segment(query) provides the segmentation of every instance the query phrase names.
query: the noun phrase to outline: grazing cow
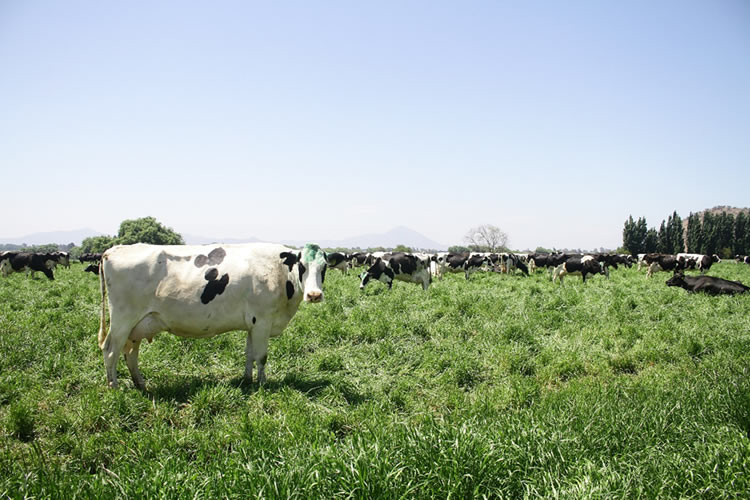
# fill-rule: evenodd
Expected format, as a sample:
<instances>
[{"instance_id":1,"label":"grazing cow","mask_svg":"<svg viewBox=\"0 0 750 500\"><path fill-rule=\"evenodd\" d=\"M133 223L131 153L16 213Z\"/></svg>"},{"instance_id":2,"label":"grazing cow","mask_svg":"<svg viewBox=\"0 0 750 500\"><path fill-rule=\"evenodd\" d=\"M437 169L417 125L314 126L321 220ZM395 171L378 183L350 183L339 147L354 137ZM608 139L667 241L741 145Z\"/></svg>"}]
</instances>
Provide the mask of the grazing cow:
<instances>
[{"instance_id":1,"label":"grazing cow","mask_svg":"<svg viewBox=\"0 0 750 500\"><path fill-rule=\"evenodd\" d=\"M338 269L344 274L348 274L349 264L350 258L345 254L338 252L334 252L327 254L328 256L329 267L332 269Z\"/></svg>"},{"instance_id":2,"label":"grazing cow","mask_svg":"<svg viewBox=\"0 0 750 500\"><path fill-rule=\"evenodd\" d=\"M141 341L166 331L182 337L195 338L211 337L232 330L247 330L245 378L252 382L254 362L257 366L258 383L264 384L269 338L279 336L295 314L302 300L315 303L323 300L322 284L327 266L326 253L316 245L308 244L300 251L269 243L192 246L184 245L165 246L140 244L115 246L103 253L100 278L102 301L98 341L103 353L109 387L118 387L116 364L122 351L136 387L144 389L145 383L138 367L138 354ZM106 319L105 298L109 307L110 322L109 331L105 334Z\"/></svg>"},{"instance_id":3,"label":"grazing cow","mask_svg":"<svg viewBox=\"0 0 750 500\"><path fill-rule=\"evenodd\" d=\"M97 264L89 264L84 270L84 272L90 272L94 274L99 275L99 265Z\"/></svg>"},{"instance_id":4,"label":"grazing cow","mask_svg":"<svg viewBox=\"0 0 750 500\"><path fill-rule=\"evenodd\" d=\"M33 277L36 271L42 272L50 280L54 280L52 269L53 269L56 262L56 257L51 253L38 253L16 252L4 252L0 258L0 272L6 277L10 274L16 272L23 272L25 271Z\"/></svg>"},{"instance_id":5,"label":"grazing cow","mask_svg":"<svg viewBox=\"0 0 750 500\"><path fill-rule=\"evenodd\" d=\"M528 267L524 264L519 256L512 253L504 253L500 255L500 260L505 269L505 272L509 274L513 272L515 269L519 269L524 275L528 276L529 272Z\"/></svg>"},{"instance_id":6,"label":"grazing cow","mask_svg":"<svg viewBox=\"0 0 750 500\"><path fill-rule=\"evenodd\" d=\"M95 264L99 263L102 257L102 253L84 253L79 256L79 261L82 263L86 262L90 262Z\"/></svg>"},{"instance_id":7,"label":"grazing cow","mask_svg":"<svg viewBox=\"0 0 750 500\"><path fill-rule=\"evenodd\" d=\"M373 265L371 264L375 262L371 254L362 252L357 252L350 255L350 267L352 268Z\"/></svg>"},{"instance_id":8,"label":"grazing cow","mask_svg":"<svg viewBox=\"0 0 750 500\"><path fill-rule=\"evenodd\" d=\"M652 277L655 272L664 271L681 271L686 269L688 265L686 260L682 257L678 258L672 255L660 255L656 258L652 259L647 270L647 277Z\"/></svg>"},{"instance_id":9,"label":"grazing cow","mask_svg":"<svg viewBox=\"0 0 750 500\"><path fill-rule=\"evenodd\" d=\"M425 291L433 280L429 268L429 262L418 258L414 255L401 252L397 252L392 254L388 260L378 258L371 267L360 275L361 280L360 289L364 288L370 280L376 280L386 284L390 290L394 279L406 282L415 283L421 283Z\"/></svg>"},{"instance_id":10,"label":"grazing cow","mask_svg":"<svg viewBox=\"0 0 750 500\"><path fill-rule=\"evenodd\" d=\"M690 293L695 292L703 292L712 295L745 293L750 287L746 286L738 281L731 281L716 277L702 275L694 277L690 276L686 276L681 272L677 272L665 283L669 286L678 286L683 288Z\"/></svg>"},{"instance_id":11,"label":"grazing cow","mask_svg":"<svg viewBox=\"0 0 750 500\"><path fill-rule=\"evenodd\" d=\"M583 257L569 257L566 261L555 268L552 279L553 283L558 277L562 286L564 276L569 275L578 275L582 276L582 281L585 283L587 275L606 274L604 266L591 256Z\"/></svg>"}]
</instances>

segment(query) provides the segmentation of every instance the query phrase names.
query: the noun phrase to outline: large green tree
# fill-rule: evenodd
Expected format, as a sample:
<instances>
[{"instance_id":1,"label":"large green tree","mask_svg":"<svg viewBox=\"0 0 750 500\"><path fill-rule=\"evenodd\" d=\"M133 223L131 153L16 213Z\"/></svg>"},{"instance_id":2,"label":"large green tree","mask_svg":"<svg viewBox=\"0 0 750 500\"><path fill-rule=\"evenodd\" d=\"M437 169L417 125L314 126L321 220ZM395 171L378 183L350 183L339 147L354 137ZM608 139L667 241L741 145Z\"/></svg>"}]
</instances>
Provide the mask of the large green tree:
<instances>
[{"instance_id":1,"label":"large green tree","mask_svg":"<svg viewBox=\"0 0 750 500\"><path fill-rule=\"evenodd\" d=\"M117 244L115 237L104 235L87 238L83 240L80 249L80 253L102 253L109 248Z\"/></svg>"},{"instance_id":2,"label":"large green tree","mask_svg":"<svg viewBox=\"0 0 750 500\"><path fill-rule=\"evenodd\" d=\"M123 244L144 243L164 245L178 245L185 244L182 236L171 229L161 224L153 217L144 217L139 219L125 220L121 223L117 237L117 244Z\"/></svg>"}]
</instances>

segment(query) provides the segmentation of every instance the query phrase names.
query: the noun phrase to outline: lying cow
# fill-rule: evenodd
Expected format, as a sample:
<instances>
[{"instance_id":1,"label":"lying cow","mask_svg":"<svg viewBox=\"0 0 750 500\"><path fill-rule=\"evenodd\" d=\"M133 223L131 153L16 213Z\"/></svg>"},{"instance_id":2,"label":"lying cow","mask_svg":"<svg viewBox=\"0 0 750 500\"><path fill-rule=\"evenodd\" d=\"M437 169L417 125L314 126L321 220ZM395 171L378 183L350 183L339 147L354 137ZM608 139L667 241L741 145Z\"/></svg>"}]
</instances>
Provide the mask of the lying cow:
<instances>
[{"instance_id":1,"label":"lying cow","mask_svg":"<svg viewBox=\"0 0 750 500\"><path fill-rule=\"evenodd\" d=\"M150 340L163 330L188 339L210 337L233 330L247 330L245 378L252 382L253 362L257 365L258 382L264 384L269 338L279 336L295 314L302 300L315 303L323 300L322 284L327 266L326 253L316 245L309 244L300 252L281 245L264 243L237 244L239 245L169 246L139 244L114 246L103 254L100 278L102 301L98 341L103 353L109 387L117 387L117 361L122 351L135 385L142 390L146 386L138 367L138 354L142 339ZM105 335L106 320L105 297L109 306L110 326Z\"/></svg>"},{"instance_id":2,"label":"lying cow","mask_svg":"<svg viewBox=\"0 0 750 500\"><path fill-rule=\"evenodd\" d=\"M716 277L702 275L694 277L690 276L686 276L681 272L677 272L665 283L669 286L678 286L683 288L689 292L702 292L712 295L744 293L750 289L750 287L746 286L738 281L731 281Z\"/></svg>"},{"instance_id":3,"label":"lying cow","mask_svg":"<svg viewBox=\"0 0 750 500\"><path fill-rule=\"evenodd\" d=\"M0 258L0 272L6 277L12 273L17 272L27 272L33 278L36 272L42 272L50 280L54 280L54 278L52 270L57 262L57 258L51 253L38 253L16 252L4 252Z\"/></svg>"},{"instance_id":4,"label":"lying cow","mask_svg":"<svg viewBox=\"0 0 750 500\"><path fill-rule=\"evenodd\" d=\"M361 280L360 289L364 289L367 284L370 280L376 280L386 284L391 290L394 279L411 283L421 283L424 290L427 290L432 281L432 277L430 270L429 260L423 260L418 258L414 255L401 252L390 254L390 259L377 258L374 264L366 271L360 275Z\"/></svg>"},{"instance_id":5,"label":"lying cow","mask_svg":"<svg viewBox=\"0 0 750 500\"><path fill-rule=\"evenodd\" d=\"M606 275L605 266L589 255L584 257L571 257L554 269L552 280L554 281L559 278L561 286L565 275L580 275L584 284L588 275L594 275L599 274Z\"/></svg>"}]
</instances>

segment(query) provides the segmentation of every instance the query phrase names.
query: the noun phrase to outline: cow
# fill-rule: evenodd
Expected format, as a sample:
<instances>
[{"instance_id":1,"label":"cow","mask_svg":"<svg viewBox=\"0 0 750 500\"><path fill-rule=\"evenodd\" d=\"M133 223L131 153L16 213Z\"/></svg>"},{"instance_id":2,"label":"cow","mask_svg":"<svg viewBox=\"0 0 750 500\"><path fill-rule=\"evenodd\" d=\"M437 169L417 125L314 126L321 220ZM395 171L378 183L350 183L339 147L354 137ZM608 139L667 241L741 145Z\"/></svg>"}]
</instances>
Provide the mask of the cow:
<instances>
[{"instance_id":1,"label":"cow","mask_svg":"<svg viewBox=\"0 0 750 500\"><path fill-rule=\"evenodd\" d=\"M509 274L513 272L515 269L519 269L524 275L528 276L529 272L528 268L524 263L521 258L517 255L512 253L504 253L500 255L500 260L505 269L505 272Z\"/></svg>"},{"instance_id":2,"label":"cow","mask_svg":"<svg viewBox=\"0 0 750 500\"><path fill-rule=\"evenodd\" d=\"M748 256L741 255L737 255L736 254L735 259L738 263L742 263L749 264L750 266L750 257Z\"/></svg>"},{"instance_id":3,"label":"cow","mask_svg":"<svg viewBox=\"0 0 750 500\"><path fill-rule=\"evenodd\" d=\"M235 330L247 330L245 380L253 381L253 363L257 365L258 383L264 384L269 338L279 336L295 314L301 302L319 303L323 300L322 286L328 262L326 253L317 245L309 244L299 251L282 245L267 243L249 243L230 245L117 245L103 253L100 271L101 310L98 342L103 354L109 388L117 388L117 361L122 351L135 386L144 391L145 382L138 367L139 347L143 339L151 340L159 333L165 331L185 338L204 338ZM106 304L109 310L110 328L106 333Z\"/></svg>"},{"instance_id":4,"label":"cow","mask_svg":"<svg viewBox=\"0 0 750 500\"><path fill-rule=\"evenodd\" d=\"M690 293L695 292L702 292L710 295L731 294L743 293L750 290L750 287L746 286L738 281L731 281L716 277L702 275L700 276L685 276L683 272L675 272L673 276L665 282L669 286L678 286L683 288Z\"/></svg>"},{"instance_id":5,"label":"cow","mask_svg":"<svg viewBox=\"0 0 750 500\"><path fill-rule=\"evenodd\" d=\"M649 264L647 272L647 277L653 277L654 272L665 271L681 271L686 269L689 265L685 258L667 254L649 254L650 256L647 261Z\"/></svg>"},{"instance_id":6,"label":"cow","mask_svg":"<svg viewBox=\"0 0 750 500\"><path fill-rule=\"evenodd\" d=\"M91 262L93 264L97 264L100 262L102 255L101 253L84 253L79 256L79 262L83 263L87 262Z\"/></svg>"},{"instance_id":7,"label":"cow","mask_svg":"<svg viewBox=\"0 0 750 500\"><path fill-rule=\"evenodd\" d=\"M57 259L52 253L39 253L17 252L11 251L3 253L0 257L0 272L6 277L12 273L25 271L33 277L37 271L43 273L50 280L54 280L52 269L53 269Z\"/></svg>"},{"instance_id":8,"label":"cow","mask_svg":"<svg viewBox=\"0 0 750 500\"><path fill-rule=\"evenodd\" d=\"M338 252L327 253L328 257L329 267L331 269L336 269L340 270L343 274L347 274L350 264L350 258L346 254Z\"/></svg>"},{"instance_id":9,"label":"cow","mask_svg":"<svg viewBox=\"0 0 750 500\"><path fill-rule=\"evenodd\" d=\"M553 282L559 278L561 286L565 275L578 275L582 276L582 281L585 283L587 275L594 275L599 274L606 275L605 266L591 256L586 256L582 257L571 257L561 264L557 266L554 270L552 278Z\"/></svg>"},{"instance_id":10,"label":"cow","mask_svg":"<svg viewBox=\"0 0 750 500\"><path fill-rule=\"evenodd\" d=\"M371 254L363 252L357 252L349 255L350 263L350 268L360 267L365 266L371 266L374 260Z\"/></svg>"},{"instance_id":11,"label":"cow","mask_svg":"<svg viewBox=\"0 0 750 500\"><path fill-rule=\"evenodd\" d=\"M424 290L427 290L432 281L432 276L430 272L429 260L420 259L414 255L401 252L392 253L389 259L377 258L373 265L366 271L360 275L360 290L364 289L367 284L370 280L376 280L386 284L390 290L394 279L406 282L415 283L421 283Z\"/></svg>"},{"instance_id":12,"label":"cow","mask_svg":"<svg viewBox=\"0 0 750 500\"><path fill-rule=\"evenodd\" d=\"M98 264L89 264L84 270L84 272L90 272L96 275L99 275L99 271L100 267Z\"/></svg>"}]
</instances>

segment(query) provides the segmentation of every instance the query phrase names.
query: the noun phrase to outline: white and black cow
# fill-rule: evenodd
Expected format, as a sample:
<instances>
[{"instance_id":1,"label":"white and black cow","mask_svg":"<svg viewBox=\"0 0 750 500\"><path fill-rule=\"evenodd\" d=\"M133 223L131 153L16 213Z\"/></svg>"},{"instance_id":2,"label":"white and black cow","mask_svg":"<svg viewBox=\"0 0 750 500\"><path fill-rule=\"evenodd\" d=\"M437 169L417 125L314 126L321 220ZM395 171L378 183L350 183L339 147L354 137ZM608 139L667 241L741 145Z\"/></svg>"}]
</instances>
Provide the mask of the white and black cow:
<instances>
[{"instance_id":1,"label":"white and black cow","mask_svg":"<svg viewBox=\"0 0 750 500\"><path fill-rule=\"evenodd\" d=\"M472 254L467 251L462 253L449 253L443 256L438 262L441 276L446 272L464 272L467 281L471 274L490 262L486 255L480 254Z\"/></svg>"},{"instance_id":2,"label":"white and black cow","mask_svg":"<svg viewBox=\"0 0 750 500\"><path fill-rule=\"evenodd\" d=\"M554 281L559 278L561 285L565 275L580 275L584 284L588 275L594 275L599 274L606 275L605 266L591 256L586 256L582 257L571 257L554 269L552 280Z\"/></svg>"},{"instance_id":3,"label":"white and black cow","mask_svg":"<svg viewBox=\"0 0 750 500\"><path fill-rule=\"evenodd\" d=\"M0 272L6 277L11 274L17 272L26 272L34 277L35 272L42 272L50 280L54 280L54 278L52 270L56 264L58 259L53 253L34 253L9 251L3 253L0 257Z\"/></svg>"},{"instance_id":4,"label":"white and black cow","mask_svg":"<svg viewBox=\"0 0 750 500\"><path fill-rule=\"evenodd\" d=\"M327 254L328 258L329 268L334 269L340 270L343 274L347 274L350 266L350 258L346 254L338 252L332 252Z\"/></svg>"},{"instance_id":5,"label":"white and black cow","mask_svg":"<svg viewBox=\"0 0 750 500\"><path fill-rule=\"evenodd\" d=\"M258 382L264 384L269 338L279 336L295 314L301 302L319 302L323 300L322 284L327 266L326 253L316 245L309 244L302 250L294 250L281 245L265 243L252 243L239 245L169 246L139 244L112 247L103 254L100 275L102 302L98 341L103 353L109 387L117 387L117 361L122 351L135 386L145 389L145 383L138 367L138 353L142 339L152 340L158 333L165 331L187 338L204 338L235 330L247 330L245 378L252 381L253 363L257 365ZM105 299L109 307L110 325L105 335L106 320Z\"/></svg>"},{"instance_id":6,"label":"white and black cow","mask_svg":"<svg viewBox=\"0 0 750 500\"><path fill-rule=\"evenodd\" d=\"M677 257L673 255L665 254L660 254L659 256L653 257L649 260L649 264L647 272L647 276L650 277L656 272L663 271L683 271L688 267L688 263L684 257Z\"/></svg>"},{"instance_id":7,"label":"white and black cow","mask_svg":"<svg viewBox=\"0 0 750 500\"><path fill-rule=\"evenodd\" d=\"M681 272L677 272L665 283L669 286L678 286L683 288L689 292L702 292L712 295L746 293L750 288L738 281L731 281L716 277L702 275L694 277L690 276L686 276Z\"/></svg>"},{"instance_id":8,"label":"white and black cow","mask_svg":"<svg viewBox=\"0 0 750 500\"><path fill-rule=\"evenodd\" d=\"M735 259L738 263L742 263L749 264L750 266L750 257L748 256L741 255L737 255L736 254Z\"/></svg>"},{"instance_id":9,"label":"white and black cow","mask_svg":"<svg viewBox=\"0 0 750 500\"><path fill-rule=\"evenodd\" d=\"M376 280L386 284L390 290L394 279L411 283L421 283L424 290L427 290L432 281L432 277L429 266L429 260L421 259L414 255L401 252L397 252L390 255L390 259L377 258L373 265L366 271L360 275L361 280L360 289L364 289L368 282L372 280Z\"/></svg>"},{"instance_id":10,"label":"white and black cow","mask_svg":"<svg viewBox=\"0 0 750 500\"><path fill-rule=\"evenodd\" d=\"M350 262L350 267L353 268L372 265L375 259L372 256L372 254L363 252L355 252L349 256Z\"/></svg>"},{"instance_id":11,"label":"white and black cow","mask_svg":"<svg viewBox=\"0 0 750 500\"><path fill-rule=\"evenodd\" d=\"M100 262L102 255L101 253L83 253L78 258L81 263L90 262L93 264L97 264Z\"/></svg>"},{"instance_id":12,"label":"white and black cow","mask_svg":"<svg viewBox=\"0 0 750 500\"><path fill-rule=\"evenodd\" d=\"M515 269L519 269L524 275L529 276L529 270L525 263L522 261L521 257L515 254L511 253L503 253L499 255L501 264L504 268L507 274L511 274Z\"/></svg>"}]
</instances>

